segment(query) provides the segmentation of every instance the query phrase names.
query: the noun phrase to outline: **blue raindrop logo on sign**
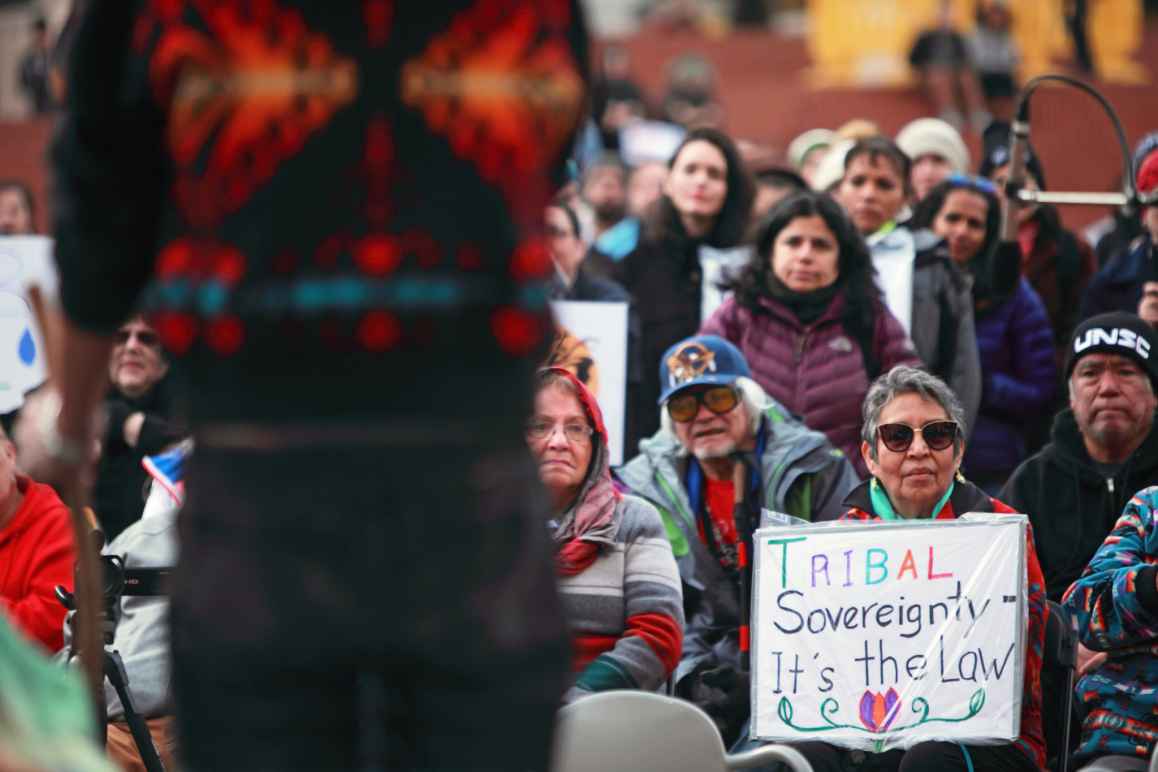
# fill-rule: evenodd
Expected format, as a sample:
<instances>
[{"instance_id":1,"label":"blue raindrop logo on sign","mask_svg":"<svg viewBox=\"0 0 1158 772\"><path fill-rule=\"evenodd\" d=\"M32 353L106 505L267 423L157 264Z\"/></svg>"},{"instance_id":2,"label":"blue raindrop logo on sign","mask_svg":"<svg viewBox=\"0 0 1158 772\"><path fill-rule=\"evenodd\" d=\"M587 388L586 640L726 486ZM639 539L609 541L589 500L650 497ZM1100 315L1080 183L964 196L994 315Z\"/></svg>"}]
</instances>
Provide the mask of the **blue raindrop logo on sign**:
<instances>
[{"instance_id":1,"label":"blue raindrop logo on sign","mask_svg":"<svg viewBox=\"0 0 1158 772\"><path fill-rule=\"evenodd\" d=\"M18 346L18 355L22 363L28 366L32 365L36 358L37 351L35 341L31 333L30 328L26 327L20 338Z\"/></svg>"}]
</instances>

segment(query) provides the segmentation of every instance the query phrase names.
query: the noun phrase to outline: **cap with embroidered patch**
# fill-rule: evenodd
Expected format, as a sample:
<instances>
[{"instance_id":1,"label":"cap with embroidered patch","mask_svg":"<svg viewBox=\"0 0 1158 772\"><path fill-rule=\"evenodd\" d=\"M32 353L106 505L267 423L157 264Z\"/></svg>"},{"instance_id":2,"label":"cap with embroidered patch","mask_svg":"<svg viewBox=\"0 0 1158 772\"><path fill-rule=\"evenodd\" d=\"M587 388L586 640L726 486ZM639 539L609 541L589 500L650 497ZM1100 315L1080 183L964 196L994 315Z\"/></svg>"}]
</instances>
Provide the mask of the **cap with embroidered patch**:
<instances>
[{"instance_id":1,"label":"cap with embroidered patch","mask_svg":"<svg viewBox=\"0 0 1158 772\"><path fill-rule=\"evenodd\" d=\"M701 384L720 385L732 384L740 377L752 377L744 355L732 344L719 336L705 335L686 339L670 347L664 354L660 362L661 395L657 403L662 405L675 394L687 388Z\"/></svg>"}]
</instances>

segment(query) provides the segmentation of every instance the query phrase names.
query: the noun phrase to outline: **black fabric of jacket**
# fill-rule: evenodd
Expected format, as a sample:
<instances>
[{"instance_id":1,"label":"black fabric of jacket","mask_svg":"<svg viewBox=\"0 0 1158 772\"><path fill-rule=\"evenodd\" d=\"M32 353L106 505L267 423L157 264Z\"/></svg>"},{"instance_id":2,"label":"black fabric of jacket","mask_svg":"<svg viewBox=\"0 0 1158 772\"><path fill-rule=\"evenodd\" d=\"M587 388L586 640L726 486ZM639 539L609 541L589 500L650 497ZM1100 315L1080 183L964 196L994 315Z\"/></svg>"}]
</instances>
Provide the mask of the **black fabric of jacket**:
<instances>
[{"instance_id":1,"label":"black fabric of jacket","mask_svg":"<svg viewBox=\"0 0 1158 772\"><path fill-rule=\"evenodd\" d=\"M1020 465L1003 489L999 498L1018 511L1028 515L1034 530L1036 547L1045 577L1049 599L1059 602L1062 595L1079 576L1111 530L1133 493L1158 482L1158 432L1154 427L1143 443L1112 479L1102 476L1087 452L1072 411L1067 408L1055 417L1050 443Z\"/></svg>"},{"instance_id":2,"label":"black fabric of jacket","mask_svg":"<svg viewBox=\"0 0 1158 772\"><path fill-rule=\"evenodd\" d=\"M657 404L662 388L659 377L660 359L668 347L697 333L701 322L702 274L698 251L702 242L688 236L677 218L660 218L657 213L656 219L646 224L637 247L621 261L612 265L611 277L631 293L641 326L640 351L642 369L640 387L627 404L627 448L636 448L640 439L653 435L660 428Z\"/></svg>"},{"instance_id":3,"label":"black fabric of jacket","mask_svg":"<svg viewBox=\"0 0 1158 772\"><path fill-rule=\"evenodd\" d=\"M527 414L531 376L550 343L549 270L533 231L565 169L586 89L587 39L581 8L573 1L487 5L467 0L390 4L380 20L323 3L285 0L214 15L215 4L132 1L86 4L71 48L68 97L51 149L54 183L53 215L62 308L78 328L107 335L137 307L151 314L189 396L190 424L360 422L379 416L410 432L487 436ZM238 57L220 61L210 54L238 42L270 52L253 71ZM478 64L478 51L504 50L502 63ZM189 40L198 41L190 58L169 56ZM490 117L499 113L511 119L497 130ZM474 87L480 77L494 88Z\"/></svg>"},{"instance_id":4,"label":"black fabric of jacket","mask_svg":"<svg viewBox=\"0 0 1158 772\"><path fill-rule=\"evenodd\" d=\"M172 420L171 383L163 379L143 397L132 399L112 389L105 400L108 419L92 495L93 507L109 542L141 516L145 500L145 485L148 475L141 463L145 456L158 453L168 445L182 438L183 433ZM124 441L124 421L135 412L143 412L145 416L136 447L131 447Z\"/></svg>"}]
</instances>

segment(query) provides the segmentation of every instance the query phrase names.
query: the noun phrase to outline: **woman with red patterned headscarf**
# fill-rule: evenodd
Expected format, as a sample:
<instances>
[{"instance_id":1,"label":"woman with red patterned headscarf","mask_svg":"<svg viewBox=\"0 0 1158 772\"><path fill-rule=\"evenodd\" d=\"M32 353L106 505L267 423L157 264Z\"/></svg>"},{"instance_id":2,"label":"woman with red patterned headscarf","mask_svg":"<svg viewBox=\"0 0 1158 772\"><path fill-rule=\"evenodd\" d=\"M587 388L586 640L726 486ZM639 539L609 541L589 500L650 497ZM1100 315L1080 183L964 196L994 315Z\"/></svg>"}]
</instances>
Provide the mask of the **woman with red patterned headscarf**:
<instances>
[{"instance_id":1,"label":"woman with red patterned headscarf","mask_svg":"<svg viewBox=\"0 0 1158 772\"><path fill-rule=\"evenodd\" d=\"M678 571L658 512L643 500L617 492L611 479L607 435L599 407L589 390L567 370L554 367L541 371L535 397L534 412L525 435L552 503L548 527L556 545L556 567L564 614L573 635L575 680L564 700L571 701L589 693L613 689L657 689L671 674L680 658L684 619Z\"/></svg>"}]
</instances>

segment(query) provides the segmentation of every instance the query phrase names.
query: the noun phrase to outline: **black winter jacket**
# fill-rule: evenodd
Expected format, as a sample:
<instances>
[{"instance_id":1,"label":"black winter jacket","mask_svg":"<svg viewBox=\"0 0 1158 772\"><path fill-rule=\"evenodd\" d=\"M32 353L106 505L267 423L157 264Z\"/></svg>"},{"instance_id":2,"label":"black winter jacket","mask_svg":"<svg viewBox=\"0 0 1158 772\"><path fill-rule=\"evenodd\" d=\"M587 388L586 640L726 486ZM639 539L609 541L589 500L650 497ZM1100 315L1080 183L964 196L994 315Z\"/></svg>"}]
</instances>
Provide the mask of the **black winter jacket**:
<instances>
[{"instance_id":1,"label":"black winter jacket","mask_svg":"<svg viewBox=\"0 0 1158 772\"><path fill-rule=\"evenodd\" d=\"M1049 600L1060 601L1063 593L1079 576L1111 530L1126 504L1137 491L1158 482L1158 428L1153 428L1143 443L1113 478L1103 477L1087 452L1072 411L1067 409L1055 416L1051 442L1020 465L1006 484L999 498L1018 511L1028 515L1034 530L1037 551L1045 577Z\"/></svg>"}]
</instances>

